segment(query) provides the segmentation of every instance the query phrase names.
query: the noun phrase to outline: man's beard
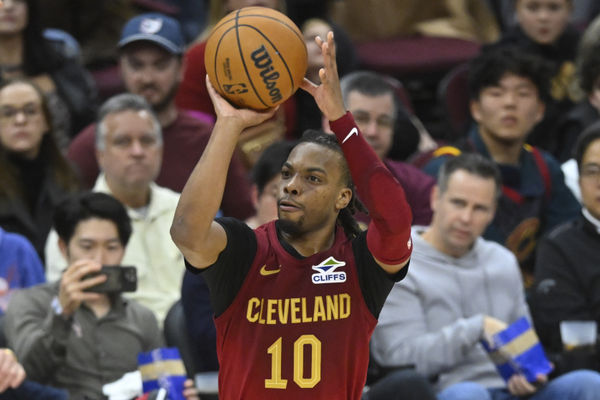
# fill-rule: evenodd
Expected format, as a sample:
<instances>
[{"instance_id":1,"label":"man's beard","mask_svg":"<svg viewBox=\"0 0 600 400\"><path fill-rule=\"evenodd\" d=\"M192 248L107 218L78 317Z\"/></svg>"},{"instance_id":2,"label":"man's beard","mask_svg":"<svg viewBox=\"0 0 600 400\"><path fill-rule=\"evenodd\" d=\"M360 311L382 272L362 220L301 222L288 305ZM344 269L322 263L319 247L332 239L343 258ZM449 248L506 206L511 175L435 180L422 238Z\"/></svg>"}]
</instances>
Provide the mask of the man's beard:
<instances>
[{"instance_id":1,"label":"man's beard","mask_svg":"<svg viewBox=\"0 0 600 400\"><path fill-rule=\"evenodd\" d=\"M174 99L178 89L179 84L175 83L165 95L164 97L154 104L151 105L153 110L158 114L168 108Z\"/></svg>"}]
</instances>

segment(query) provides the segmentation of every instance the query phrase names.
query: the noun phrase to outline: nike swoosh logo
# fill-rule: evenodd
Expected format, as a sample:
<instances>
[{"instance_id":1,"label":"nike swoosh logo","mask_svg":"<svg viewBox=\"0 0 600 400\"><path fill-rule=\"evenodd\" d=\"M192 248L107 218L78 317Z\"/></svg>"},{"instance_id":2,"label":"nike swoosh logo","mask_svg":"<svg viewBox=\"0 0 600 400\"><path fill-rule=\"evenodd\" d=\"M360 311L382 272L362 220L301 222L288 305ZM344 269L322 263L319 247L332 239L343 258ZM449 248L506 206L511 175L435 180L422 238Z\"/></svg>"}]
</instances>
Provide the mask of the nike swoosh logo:
<instances>
[{"instance_id":1,"label":"nike swoosh logo","mask_svg":"<svg viewBox=\"0 0 600 400\"><path fill-rule=\"evenodd\" d=\"M358 136L358 130L355 126L348 134L344 139L342 142L342 144L346 142L352 135L354 135Z\"/></svg>"},{"instance_id":2,"label":"nike swoosh logo","mask_svg":"<svg viewBox=\"0 0 600 400\"><path fill-rule=\"evenodd\" d=\"M281 266L275 269L267 269L266 265L263 265L260 270L260 274L263 276L267 276L279 273L281 269Z\"/></svg>"}]
</instances>

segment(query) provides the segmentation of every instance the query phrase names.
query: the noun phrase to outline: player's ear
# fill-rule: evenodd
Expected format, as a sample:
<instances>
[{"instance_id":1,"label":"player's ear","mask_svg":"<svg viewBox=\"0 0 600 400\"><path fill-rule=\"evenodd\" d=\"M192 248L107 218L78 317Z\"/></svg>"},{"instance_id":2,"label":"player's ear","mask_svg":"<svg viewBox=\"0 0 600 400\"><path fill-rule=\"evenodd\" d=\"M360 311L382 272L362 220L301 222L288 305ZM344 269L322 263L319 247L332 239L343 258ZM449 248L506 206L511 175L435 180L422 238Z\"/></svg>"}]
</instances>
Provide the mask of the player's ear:
<instances>
[{"instance_id":1,"label":"player's ear","mask_svg":"<svg viewBox=\"0 0 600 400\"><path fill-rule=\"evenodd\" d=\"M336 210L340 210L348 206L352 198L352 190L349 188L345 187L340 190L336 202Z\"/></svg>"}]
</instances>

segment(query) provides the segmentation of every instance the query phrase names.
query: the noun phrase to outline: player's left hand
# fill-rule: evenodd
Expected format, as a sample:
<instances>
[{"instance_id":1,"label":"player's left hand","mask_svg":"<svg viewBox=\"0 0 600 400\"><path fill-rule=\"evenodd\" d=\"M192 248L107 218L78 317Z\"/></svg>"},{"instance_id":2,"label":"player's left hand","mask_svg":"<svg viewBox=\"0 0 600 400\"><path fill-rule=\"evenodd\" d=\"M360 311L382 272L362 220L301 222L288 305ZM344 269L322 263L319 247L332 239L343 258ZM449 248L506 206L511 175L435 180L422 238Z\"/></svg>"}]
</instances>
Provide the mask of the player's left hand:
<instances>
[{"instance_id":1,"label":"player's left hand","mask_svg":"<svg viewBox=\"0 0 600 400\"><path fill-rule=\"evenodd\" d=\"M516 396L525 396L533 394L537 391L537 387L533 384L527 381L527 380L524 376L519 374L515 374L510 378L508 382L507 387L510 393ZM541 385L545 384L548 380L546 375L542 374L537 374L537 384Z\"/></svg>"},{"instance_id":2,"label":"player's left hand","mask_svg":"<svg viewBox=\"0 0 600 400\"><path fill-rule=\"evenodd\" d=\"M329 31L327 35L327 40L325 41L318 36L314 40L321 49L324 63L324 67L319 70L319 76L322 84L317 85L305 78L302 83L301 88L311 94L323 114L329 121L333 121L342 117L346 112L341 91L336 61L336 51L333 32Z\"/></svg>"}]
</instances>

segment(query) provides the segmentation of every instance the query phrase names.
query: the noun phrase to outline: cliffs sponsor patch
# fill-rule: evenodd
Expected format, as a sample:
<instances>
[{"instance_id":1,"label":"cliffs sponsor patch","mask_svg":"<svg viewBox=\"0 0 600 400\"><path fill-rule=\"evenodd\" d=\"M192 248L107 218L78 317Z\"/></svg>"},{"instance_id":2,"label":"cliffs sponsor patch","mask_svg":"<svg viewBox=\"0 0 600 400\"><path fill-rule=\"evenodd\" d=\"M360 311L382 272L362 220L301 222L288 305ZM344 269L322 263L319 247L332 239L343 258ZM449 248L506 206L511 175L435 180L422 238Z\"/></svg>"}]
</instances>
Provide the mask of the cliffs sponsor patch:
<instances>
[{"instance_id":1,"label":"cliffs sponsor patch","mask_svg":"<svg viewBox=\"0 0 600 400\"><path fill-rule=\"evenodd\" d=\"M346 265L346 263L342 261L339 261L332 257L329 257L318 265L312 266L312 269L319 272L312 275L312 282L315 284L336 283L340 283L345 282L347 277L345 272L341 271L336 271L337 269Z\"/></svg>"}]
</instances>

